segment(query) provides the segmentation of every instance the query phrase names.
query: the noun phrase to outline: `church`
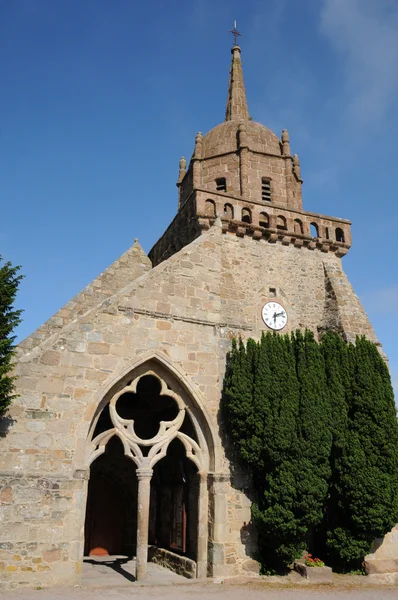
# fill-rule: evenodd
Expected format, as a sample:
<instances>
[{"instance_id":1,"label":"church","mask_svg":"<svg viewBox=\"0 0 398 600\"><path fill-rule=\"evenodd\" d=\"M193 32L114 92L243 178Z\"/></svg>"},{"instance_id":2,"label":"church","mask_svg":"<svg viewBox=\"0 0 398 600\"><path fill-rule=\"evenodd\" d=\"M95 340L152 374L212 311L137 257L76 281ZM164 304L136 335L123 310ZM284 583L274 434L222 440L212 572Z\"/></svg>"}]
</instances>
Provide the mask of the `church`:
<instances>
[{"instance_id":1,"label":"church","mask_svg":"<svg viewBox=\"0 0 398 600\"><path fill-rule=\"evenodd\" d=\"M250 522L253 493L249 475L230 465L219 408L227 357L232 338L259 339L263 331L289 332L309 327L318 339L325 329L340 332L348 342L360 334L377 343L376 335L342 268L341 260L351 247L350 221L303 210L302 180L298 155L292 153L287 129L279 136L250 118L245 89L240 46L233 45L225 119L205 135L197 133L189 165L183 157L179 162L177 214L147 256L136 239L133 246L19 346L15 369L17 397L4 421L0 439L2 522L0 533L0 577L3 587L19 585L47 585L78 581L84 556L136 556L136 579L146 580L148 560L157 561L191 578L227 576L258 573L255 532Z\"/></svg>"}]
</instances>

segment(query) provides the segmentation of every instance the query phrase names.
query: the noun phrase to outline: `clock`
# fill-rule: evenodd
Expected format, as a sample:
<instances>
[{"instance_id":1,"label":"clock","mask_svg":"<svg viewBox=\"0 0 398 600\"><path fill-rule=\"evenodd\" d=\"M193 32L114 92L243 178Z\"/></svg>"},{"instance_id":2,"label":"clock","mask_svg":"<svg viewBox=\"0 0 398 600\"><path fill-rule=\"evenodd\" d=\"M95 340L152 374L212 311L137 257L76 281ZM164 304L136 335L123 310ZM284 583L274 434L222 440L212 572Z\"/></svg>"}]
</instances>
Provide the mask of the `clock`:
<instances>
[{"instance_id":1,"label":"clock","mask_svg":"<svg viewBox=\"0 0 398 600\"><path fill-rule=\"evenodd\" d=\"M264 322L270 329L275 330L281 330L286 326L287 322L287 313L283 306L276 302L267 302L262 309L262 318Z\"/></svg>"}]
</instances>

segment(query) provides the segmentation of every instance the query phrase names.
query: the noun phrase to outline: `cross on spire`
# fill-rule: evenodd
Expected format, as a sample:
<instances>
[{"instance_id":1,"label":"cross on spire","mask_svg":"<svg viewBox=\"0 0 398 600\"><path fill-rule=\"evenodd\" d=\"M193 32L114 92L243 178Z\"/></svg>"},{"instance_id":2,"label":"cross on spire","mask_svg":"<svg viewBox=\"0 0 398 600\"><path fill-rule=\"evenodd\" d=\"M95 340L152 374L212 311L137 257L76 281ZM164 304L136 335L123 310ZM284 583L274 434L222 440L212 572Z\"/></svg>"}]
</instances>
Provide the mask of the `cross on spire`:
<instances>
[{"instance_id":1,"label":"cross on spire","mask_svg":"<svg viewBox=\"0 0 398 600\"><path fill-rule=\"evenodd\" d=\"M237 36L241 35L236 28L236 20L234 23L234 28L231 32L234 36L234 45L231 50L232 56L232 60L230 72L227 103L225 120L228 121L236 120L243 121L249 119L249 115L243 76L241 57L241 50L237 43Z\"/></svg>"},{"instance_id":2,"label":"cross on spire","mask_svg":"<svg viewBox=\"0 0 398 600\"><path fill-rule=\"evenodd\" d=\"M237 37L241 36L243 34L239 33L239 32L236 27L236 19L234 22L234 28L231 30L228 31L233 34L234 38L234 44L236 47L237 43Z\"/></svg>"}]
</instances>

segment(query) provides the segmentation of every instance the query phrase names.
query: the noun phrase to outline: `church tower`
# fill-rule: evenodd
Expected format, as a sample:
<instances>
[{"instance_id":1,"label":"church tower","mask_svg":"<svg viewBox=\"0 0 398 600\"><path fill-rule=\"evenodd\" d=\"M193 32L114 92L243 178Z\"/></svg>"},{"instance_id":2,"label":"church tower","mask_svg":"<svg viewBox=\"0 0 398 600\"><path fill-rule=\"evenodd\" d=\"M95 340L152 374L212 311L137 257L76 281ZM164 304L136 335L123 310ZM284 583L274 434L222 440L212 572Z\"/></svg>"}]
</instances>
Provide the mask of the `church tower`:
<instances>
[{"instance_id":1,"label":"church tower","mask_svg":"<svg viewBox=\"0 0 398 600\"><path fill-rule=\"evenodd\" d=\"M299 157L291 152L288 131L279 136L250 118L244 83L240 47L233 45L225 120L205 135L197 134L189 166L183 157L179 162L177 215L147 256L136 239L133 246L19 346L15 368L17 396L0 427L0 499L6 506L0 532L0 580L3 588L25 585L48 585L79 580L86 556L111 555L135 555L137 580L147 579L147 560L158 561L191 577L228 576L257 572L255 533L250 525L252 492L249 475L231 468L219 412L227 356L233 337L260 339L263 330L288 332L309 327L318 339L325 329L337 331L349 341L362 334L377 343L373 329L342 268L341 259L351 247L350 221L304 211Z\"/></svg>"},{"instance_id":2,"label":"church tower","mask_svg":"<svg viewBox=\"0 0 398 600\"><path fill-rule=\"evenodd\" d=\"M259 240L319 250L326 253L331 252L340 257L346 254L351 245L350 222L346 220L305 212L302 201L302 181L298 154L291 155L289 133L284 129L280 138L262 124L254 122L249 114L243 75L240 46L234 45L231 51L232 55L225 120L204 136L199 132L196 137L194 151L187 170L185 158L181 158L178 181L178 215L164 235L150 252L154 265L159 263L213 225L216 216L221 218L223 231Z\"/></svg>"},{"instance_id":3,"label":"church tower","mask_svg":"<svg viewBox=\"0 0 398 600\"><path fill-rule=\"evenodd\" d=\"M252 120L249 112L244 81L240 47L235 43L231 50L232 57L229 78L225 120L203 136L199 131L196 136L193 153L188 168L184 157L180 159L177 184L178 192L178 213L163 235L150 251L149 256L155 267L206 231L220 218L222 231L227 237L231 235L271 246L266 250L268 271L273 272L272 262L276 260L278 286L269 285L267 297L282 296L292 275L297 286L293 293L307 299L310 306L314 299L310 272L305 272L310 263L322 264L322 269L316 276L318 283L322 280L325 294L323 312L315 317L306 316L295 320L294 327L310 327L319 333L326 329L340 331L347 341L354 341L357 334L363 334L378 343L372 328L360 304L342 270L340 260L351 247L351 224L349 220L308 212L303 209L302 188L303 182L298 154L292 154L288 131L284 129L280 137L263 125ZM294 274L289 274L278 261L282 255L290 255L295 265ZM320 293L315 300L319 310ZM304 292L305 280L310 284ZM303 273L300 283L299 272Z\"/></svg>"}]
</instances>

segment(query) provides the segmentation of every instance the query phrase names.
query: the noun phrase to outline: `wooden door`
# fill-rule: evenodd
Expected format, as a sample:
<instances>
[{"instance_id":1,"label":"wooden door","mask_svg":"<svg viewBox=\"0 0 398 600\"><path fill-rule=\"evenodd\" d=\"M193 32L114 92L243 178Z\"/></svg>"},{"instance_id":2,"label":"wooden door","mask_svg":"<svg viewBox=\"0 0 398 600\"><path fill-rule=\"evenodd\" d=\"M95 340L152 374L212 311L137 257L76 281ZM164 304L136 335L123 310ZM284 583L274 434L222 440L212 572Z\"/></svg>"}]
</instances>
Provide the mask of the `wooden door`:
<instances>
[{"instance_id":1,"label":"wooden door","mask_svg":"<svg viewBox=\"0 0 398 600\"><path fill-rule=\"evenodd\" d=\"M174 487L172 491L171 516L170 547L185 553L186 551L186 530L187 522L185 494L184 485L183 484Z\"/></svg>"}]
</instances>

